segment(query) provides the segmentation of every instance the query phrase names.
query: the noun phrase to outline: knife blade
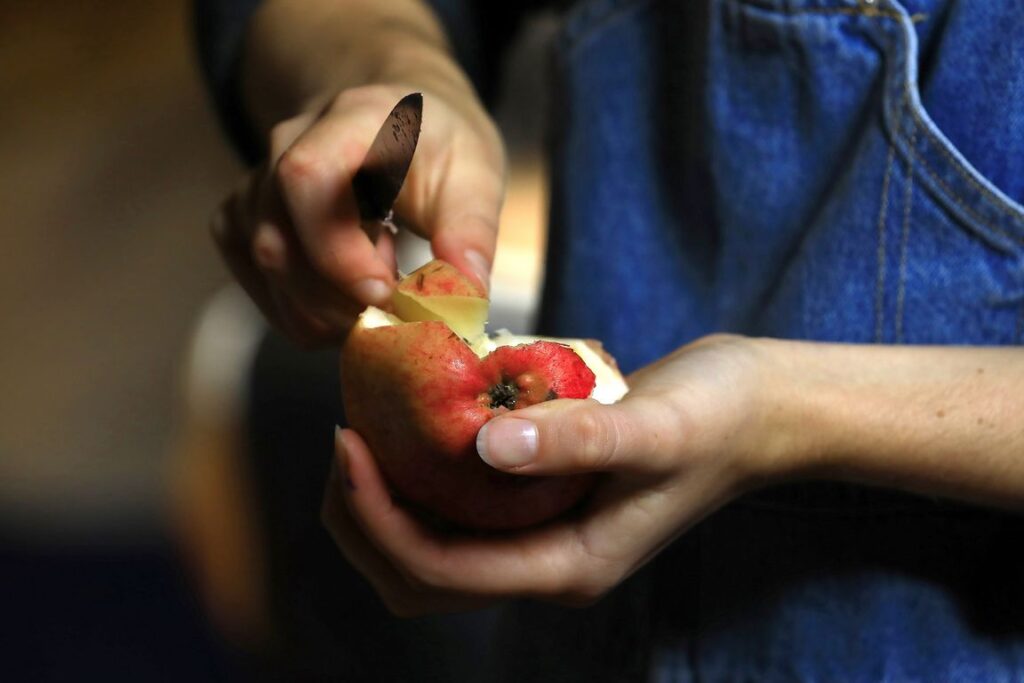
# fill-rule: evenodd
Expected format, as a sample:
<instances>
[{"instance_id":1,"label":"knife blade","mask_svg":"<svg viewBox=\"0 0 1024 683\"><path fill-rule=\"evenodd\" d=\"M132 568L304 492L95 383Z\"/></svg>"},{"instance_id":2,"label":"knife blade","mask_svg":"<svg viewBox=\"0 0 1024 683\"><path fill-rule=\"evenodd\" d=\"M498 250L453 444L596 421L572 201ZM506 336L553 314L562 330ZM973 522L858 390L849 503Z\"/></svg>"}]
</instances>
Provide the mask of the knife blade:
<instances>
[{"instance_id":1,"label":"knife blade","mask_svg":"<svg viewBox=\"0 0 1024 683\"><path fill-rule=\"evenodd\" d=\"M406 177L415 152L421 127L423 99L421 93L412 93L404 97L395 105L378 132L352 182L363 229L375 244L383 227L394 232L397 228L394 223L393 206Z\"/></svg>"}]
</instances>

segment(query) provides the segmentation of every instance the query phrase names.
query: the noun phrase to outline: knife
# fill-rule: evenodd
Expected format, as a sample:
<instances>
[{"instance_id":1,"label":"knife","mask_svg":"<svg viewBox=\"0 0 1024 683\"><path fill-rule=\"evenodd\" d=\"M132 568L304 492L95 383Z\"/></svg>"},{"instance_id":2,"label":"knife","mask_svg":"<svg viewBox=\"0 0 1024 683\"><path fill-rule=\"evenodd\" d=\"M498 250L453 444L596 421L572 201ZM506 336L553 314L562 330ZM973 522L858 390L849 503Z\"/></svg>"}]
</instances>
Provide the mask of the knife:
<instances>
[{"instance_id":1,"label":"knife","mask_svg":"<svg viewBox=\"0 0 1024 683\"><path fill-rule=\"evenodd\" d=\"M372 242L376 243L383 227L394 233L397 229L394 219L393 206L406 177L415 152L421 127L423 99L421 93L412 93L402 98L392 110L378 132L352 182L363 229Z\"/></svg>"}]
</instances>

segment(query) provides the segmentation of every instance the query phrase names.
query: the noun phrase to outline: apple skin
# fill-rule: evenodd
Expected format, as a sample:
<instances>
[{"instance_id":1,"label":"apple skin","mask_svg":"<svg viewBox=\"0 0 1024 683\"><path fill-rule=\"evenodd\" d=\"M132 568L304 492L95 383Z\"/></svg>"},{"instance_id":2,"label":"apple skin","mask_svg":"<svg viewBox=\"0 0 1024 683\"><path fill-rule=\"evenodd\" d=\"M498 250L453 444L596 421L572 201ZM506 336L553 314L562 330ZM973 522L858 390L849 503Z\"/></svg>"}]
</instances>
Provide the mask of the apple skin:
<instances>
[{"instance_id":1,"label":"apple skin","mask_svg":"<svg viewBox=\"0 0 1024 683\"><path fill-rule=\"evenodd\" d=\"M415 271L398 283L398 288L400 292L422 296L465 296L486 299L488 294L479 284L469 279L448 262L441 260L433 260Z\"/></svg>"},{"instance_id":2,"label":"apple skin","mask_svg":"<svg viewBox=\"0 0 1024 683\"><path fill-rule=\"evenodd\" d=\"M341 356L342 393L347 422L364 438L392 489L406 502L457 526L476 530L497 531L528 527L555 517L579 502L594 481L591 475L543 478L512 475L492 469L479 458L475 445L477 433L485 422L508 409L490 407L484 398L503 372L529 372L529 365L545 363L544 377L551 377L551 366L565 365L549 387L545 382L537 395L532 388L521 393L517 408L554 397L586 398L593 387L593 374L570 348L548 342L515 348L506 346L481 359L441 321L426 321L371 328L356 328L347 341ZM589 380L578 371L579 365L589 376ZM533 347L528 353L516 352Z\"/></svg>"}]
</instances>

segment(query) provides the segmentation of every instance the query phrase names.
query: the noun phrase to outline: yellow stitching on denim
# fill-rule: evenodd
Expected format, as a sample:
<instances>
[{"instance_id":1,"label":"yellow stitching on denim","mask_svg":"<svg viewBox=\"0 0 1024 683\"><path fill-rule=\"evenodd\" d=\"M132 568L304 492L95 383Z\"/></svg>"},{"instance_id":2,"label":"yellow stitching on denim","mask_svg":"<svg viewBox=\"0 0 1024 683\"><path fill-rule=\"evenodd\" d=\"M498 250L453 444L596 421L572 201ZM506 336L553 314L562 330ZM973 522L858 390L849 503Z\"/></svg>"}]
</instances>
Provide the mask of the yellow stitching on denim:
<instances>
[{"instance_id":1,"label":"yellow stitching on denim","mask_svg":"<svg viewBox=\"0 0 1024 683\"><path fill-rule=\"evenodd\" d=\"M963 178L973 187L994 202L1016 214L1020 212L1015 207L1008 205L1005 199L997 195L989 188L980 183L968 169L958 160L951 153L937 136L925 126L925 132L932 140L934 145L938 150L953 167L954 171ZM911 115L924 127L925 123L920 114L914 107L908 106L907 108ZM909 93L911 84L906 83L903 88ZM903 102L907 102L906 96Z\"/></svg>"},{"instance_id":2,"label":"yellow stitching on denim","mask_svg":"<svg viewBox=\"0 0 1024 683\"><path fill-rule=\"evenodd\" d=\"M862 16L870 18L880 18L898 21L902 19L902 15L898 12L893 10L885 10L872 7L859 7L855 8L812 8L790 9L783 10L783 13L793 16L804 14L831 16ZM922 23L928 19L928 13L919 12L909 16L911 23Z\"/></svg>"},{"instance_id":3,"label":"yellow stitching on denim","mask_svg":"<svg viewBox=\"0 0 1024 683\"><path fill-rule=\"evenodd\" d=\"M830 16L862 16L870 18L876 18L899 19L901 15L897 12L892 10L886 10L870 7L851 7L847 8L805 8L789 10L784 12L793 16L804 14Z\"/></svg>"},{"instance_id":4,"label":"yellow stitching on denim","mask_svg":"<svg viewBox=\"0 0 1024 683\"><path fill-rule=\"evenodd\" d=\"M1001 228L995 227L968 205L961 201L946 183L936 173L924 158L918 154L915 149L909 148L910 155L919 162L926 172L943 190L951 201L983 227L996 234L1014 243L1024 245L1024 238L1009 234Z\"/></svg>"},{"instance_id":5,"label":"yellow stitching on denim","mask_svg":"<svg viewBox=\"0 0 1024 683\"><path fill-rule=\"evenodd\" d=\"M1015 214L1019 213L1016 207L1007 204L1005 199L997 195L988 188L977 181L973 174L958 161L926 125L919 113L912 107L908 107L912 115L923 128L927 136L931 138L941 154L952 164L953 170L963 177L971 185L981 192L991 200ZM861 16L899 21L903 18L899 12L866 7L864 8L806 8L786 12L791 15L804 14ZM927 20L927 13L916 13L908 17L912 23L919 23ZM909 94L911 85L908 81L904 86L905 93Z\"/></svg>"},{"instance_id":6,"label":"yellow stitching on denim","mask_svg":"<svg viewBox=\"0 0 1024 683\"><path fill-rule=\"evenodd\" d=\"M881 202L877 225L878 246L877 251L877 261L878 267L876 281L875 306L875 341L881 343L884 329L884 295L886 260L885 256L886 246L886 231L885 226L887 214L889 190L891 171L895 153L895 143L890 143L887 156L886 169L883 181Z\"/></svg>"},{"instance_id":7,"label":"yellow stitching on denim","mask_svg":"<svg viewBox=\"0 0 1024 683\"><path fill-rule=\"evenodd\" d=\"M907 256L910 228L910 218L913 199L914 171L912 160L908 157L906 165L907 179L904 194L904 201L900 252L899 279L895 318L896 332L896 343L903 343L903 324L906 286ZM912 119L911 123L910 146L913 147L916 141L918 127Z\"/></svg>"},{"instance_id":8,"label":"yellow stitching on denim","mask_svg":"<svg viewBox=\"0 0 1024 683\"><path fill-rule=\"evenodd\" d=\"M888 147L885 173L883 178L882 193L879 213L877 221L877 235L878 239L877 258L878 268L876 280L875 305L875 341L881 343L884 331L884 296L886 264L886 220L888 215L889 191L893 165L895 157L895 141L898 136L900 122L897 118L897 129Z\"/></svg>"}]
</instances>

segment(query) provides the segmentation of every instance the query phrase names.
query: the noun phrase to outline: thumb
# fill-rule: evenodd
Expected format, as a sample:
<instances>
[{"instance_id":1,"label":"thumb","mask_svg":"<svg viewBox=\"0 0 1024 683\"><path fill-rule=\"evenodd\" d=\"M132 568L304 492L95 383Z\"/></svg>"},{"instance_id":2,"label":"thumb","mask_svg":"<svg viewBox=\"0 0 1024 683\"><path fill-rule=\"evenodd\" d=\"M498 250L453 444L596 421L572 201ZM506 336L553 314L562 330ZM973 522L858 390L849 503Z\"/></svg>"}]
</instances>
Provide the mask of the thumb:
<instances>
[{"instance_id":1,"label":"thumb","mask_svg":"<svg viewBox=\"0 0 1024 683\"><path fill-rule=\"evenodd\" d=\"M644 400L632 400L628 397L615 405L603 405L591 400L555 400L506 414L487 422L478 433L477 448L480 458L496 469L522 475L561 475L601 471L628 471L649 473L666 469L671 456L681 447L680 421L667 407Z\"/></svg>"}]
</instances>

